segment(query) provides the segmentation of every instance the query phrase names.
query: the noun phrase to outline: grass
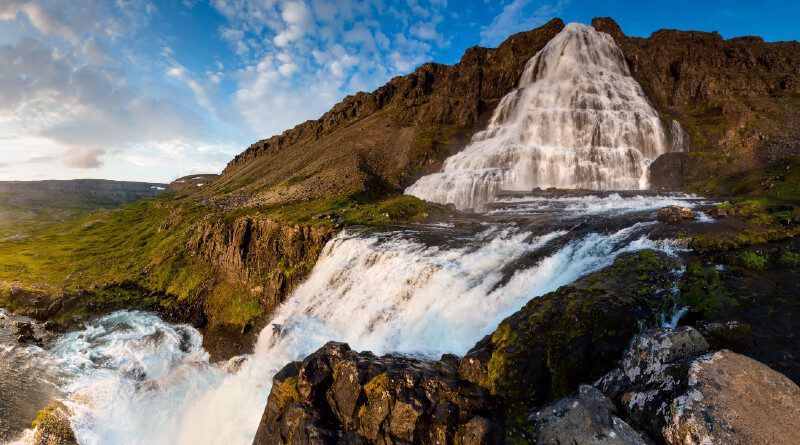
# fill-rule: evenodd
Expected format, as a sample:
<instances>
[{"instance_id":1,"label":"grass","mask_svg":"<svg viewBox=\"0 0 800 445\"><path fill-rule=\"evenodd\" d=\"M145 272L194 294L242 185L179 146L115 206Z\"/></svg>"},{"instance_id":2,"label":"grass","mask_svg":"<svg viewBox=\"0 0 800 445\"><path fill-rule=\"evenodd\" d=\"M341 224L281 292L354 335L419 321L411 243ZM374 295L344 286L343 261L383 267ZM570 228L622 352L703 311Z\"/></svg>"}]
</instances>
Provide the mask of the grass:
<instances>
[{"instance_id":1,"label":"grass","mask_svg":"<svg viewBox=\"0 0 800 445\"><path fill-rule=\"evenodd\" d=\"M378 225L411 221L439 208L411 196L395 196L381 199L353 195L322 200L296 202L260 208L222 211L187 200L168 196L136 202L114 210L98 211L62 222L50 222L31 227L25 238L0 241L0 305L21 313L30 313L44 308L59 295L78 295L83 303L66 312L63 316L88 315L92 308L123 307L155 307L174 312L199 302L210 321L245 326L264 315L265 309L259 299L245 284L218 271L192 245L198 224L209 219L224 222L223 227L231 227L238 218L266 218L304 226L326 225L332 230L348 225ZM301 267L284 259L277 259L277 268L288 277L309 272L314 260ZM21 294L11 292L12 287L24 290ZM36 304L37 297L45 300Z\"/></svg>"}]
</instances>

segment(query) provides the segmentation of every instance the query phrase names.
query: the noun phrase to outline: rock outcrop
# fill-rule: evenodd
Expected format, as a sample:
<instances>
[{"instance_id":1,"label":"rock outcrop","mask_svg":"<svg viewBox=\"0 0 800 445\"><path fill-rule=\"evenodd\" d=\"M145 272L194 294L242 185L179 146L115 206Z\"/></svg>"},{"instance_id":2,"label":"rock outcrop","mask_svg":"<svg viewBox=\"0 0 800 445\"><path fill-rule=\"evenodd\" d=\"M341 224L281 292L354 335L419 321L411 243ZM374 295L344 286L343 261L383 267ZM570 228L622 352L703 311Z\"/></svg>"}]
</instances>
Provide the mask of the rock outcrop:
<instances>
[{"instance_id":1,"label":"rock outcrop","mask_svg":"<svg viewBox=\"0 0 800 445\"><path fill-rule=\"evenodd\" d=\"M671 205L673 206L668 206L661 209L657 212L657 217L659 221L665 222L671 224L678 224L684 220L690 220L695 218L694 212L690 208Z\"/></svg>"},{"instance_id":2,"label":"rock outcrop","mask_svg":"<svg viewBox=\"0 0 800 445\"><path fill-rule=\"evenodd\" d=\"M78 443L69 421L69 410L63 403L56 401L47 406L45 409L41 410L38 417L34 422L33 445L77 445Z\"/></svg>"},{"instance_id":3,"label":"rock outcrop","mask_svg":"<svg viewBox=\"0 0 800 445\"><path fill-rule=\"evenodd\" d=\"M702 356L692 362L688 375L688 386L686 392L673 400L666 416L664 438L668 444L682 445L711 443L738 444L800 444L800 388L785 376L752 359L726 350L713 353Z\"/></svg>"},{"instance_id":4,"label":"rock outcrop","mask_svg":"<svg viewBox=\"0 0 800 445\"><path fill-rule=\"evenodd\" d=\"M364 444L373 443L396 444L436 444L455 443L469 445L500 443L502 432L495 400L486 389L459 378L457 372L457 358L445 357L440 361L426 361L397 356L377 357L370 353L356 353L345 344L331 342L302 361L289 364L275 376L269 400L253 445L298 444Z\"/></svg>"},{"instance_id":5,"label":"rock outcrop","mask_svg":"<svg viewBox=\"0 0 800 445\"><path fill-rule=\"evenodd\" d=\"M677 329L662 328L640 334L627 353L621 367L612 371L597 382L596 386L623 407L627 417L653 437L659 437L665 424L665 418L671 401L685 390L687 374L693 359L708 350L708 342L692 327L682 327Z\"/></svg>"}]
</instances>

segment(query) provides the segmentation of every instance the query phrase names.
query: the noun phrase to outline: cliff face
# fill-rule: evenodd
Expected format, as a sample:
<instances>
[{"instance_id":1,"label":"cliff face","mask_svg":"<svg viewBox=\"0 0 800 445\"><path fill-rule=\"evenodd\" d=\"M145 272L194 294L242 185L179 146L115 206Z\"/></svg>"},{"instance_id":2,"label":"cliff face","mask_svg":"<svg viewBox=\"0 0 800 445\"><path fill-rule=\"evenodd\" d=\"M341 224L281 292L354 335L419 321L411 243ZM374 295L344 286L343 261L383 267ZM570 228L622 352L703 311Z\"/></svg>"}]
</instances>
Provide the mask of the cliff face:
<instances>
[{"instance_id":1,"label":"cliff face","mask_svg":"<svg viewBox=\"0 0 800 445\"><path fill-rule=\"evenodd\" d=\"M656 164L657 176L672 175L663 185L672 186L686 185L716 175L740 171L760 166L767 162L800 153L800 42L766 43L759 37L742 37L725 40L719 34L693 31L659 30L647 38L627 37L612 18L597 18L592 21L592 26L611 35L623 51L633 74L642 85L659 110L681 122L691 139L691 148L686 155L670 155Z\"/></svg>"},{"instance_id":2,"label":"cliff face","mask_svg":"<svg viewBox=\"0 0 800 445\"><path fill-rule=\"evenodd\" d=\"M467 50L460 62L452 66L428 63L406 76L395 78L372 93L360 93L346 98L319 119L306 122L281 134L254 144L229 163L211 192L227 195L216 200L232 206L251 205L336 195L381 186L384 190L403 187L420 172L434 167L471 134L474 128L494 107L497 101L517 83L526 62L563 28L563 21L555 19L542 27L512 36L496 49L475 47ZM268 189L276 184L282 187Z\"/></svg>"},{"instance_id":3,"label":"cliff face","mask_svg":"<svg viewBox=\"0 0 800 445\"><path fill-rule=\"evenodd\" d=\"M247 216L228 222L206 218L198 225L188 247L214 266L226 279L243 284L252 296L256 296L266 310L270 311L281 302L290 290L297 286L310 270L323 247L335 232L331 227L325 226L290 225L278 220L268 218Z\"/></svg>"}]
</instances>

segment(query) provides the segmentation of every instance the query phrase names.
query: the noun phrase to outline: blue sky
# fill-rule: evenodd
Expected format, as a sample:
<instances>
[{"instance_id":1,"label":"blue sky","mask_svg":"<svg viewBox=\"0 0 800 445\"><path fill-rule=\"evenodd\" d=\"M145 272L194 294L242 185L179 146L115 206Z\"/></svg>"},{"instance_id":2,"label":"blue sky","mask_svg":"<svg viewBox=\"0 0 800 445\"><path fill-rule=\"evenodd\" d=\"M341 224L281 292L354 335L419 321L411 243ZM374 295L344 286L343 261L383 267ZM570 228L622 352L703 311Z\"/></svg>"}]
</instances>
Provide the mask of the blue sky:
<instances>
[{"instance_id":1,"label":"blue sky","mask_svg":"<svg viewBox=\"0 0 800 445\"><path fill-rule=\"evenodd\" d=\"M227 161L254 141L276 134L302 121L316 118L349 93L371 90L427 61L455 63L468 46L497 46L508 34L537 27L553 17L588 23L594 16L613 16L628 35L645 36L660 28L716 30L726 37L760 35L769 41L800 39L800 2L756 1L639 1L431 0L375 1L345 0L69 0L0 0L0 179L34 179L96 177L131 180L168 181L184 174L221 171Z\"/></svg>"}]
</instances>

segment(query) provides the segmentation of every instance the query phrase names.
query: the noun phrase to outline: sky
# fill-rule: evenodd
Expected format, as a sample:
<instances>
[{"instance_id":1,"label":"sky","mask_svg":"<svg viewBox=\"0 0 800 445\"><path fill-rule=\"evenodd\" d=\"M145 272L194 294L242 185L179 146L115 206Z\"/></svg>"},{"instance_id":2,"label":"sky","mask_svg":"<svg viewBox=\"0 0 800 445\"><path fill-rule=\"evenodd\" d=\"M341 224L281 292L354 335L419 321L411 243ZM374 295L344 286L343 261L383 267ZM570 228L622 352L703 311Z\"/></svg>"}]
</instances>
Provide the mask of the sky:
<instances>
[{"instance_id":1,"label":"sky","mask_svg":"<svg viewBox=\"0 0 800 445\"><path fill-rule=\"evenodd\" d=\"M229 160L252 143L281 132L307 119L316 119L346 95L374 89L428 61L450 64L457 62L466 48L476 45L495 47L511 34L540 26L552 18L589 23L595 16L613 16L627 35L646 36L661 28L717 31L726 38L757 34L769 41L800 40L800 1L694 1L486 0L69 0L0 0L0 180L95 178L167 182L186 174L221 171Z\"/></svg>"}]
</instances>

